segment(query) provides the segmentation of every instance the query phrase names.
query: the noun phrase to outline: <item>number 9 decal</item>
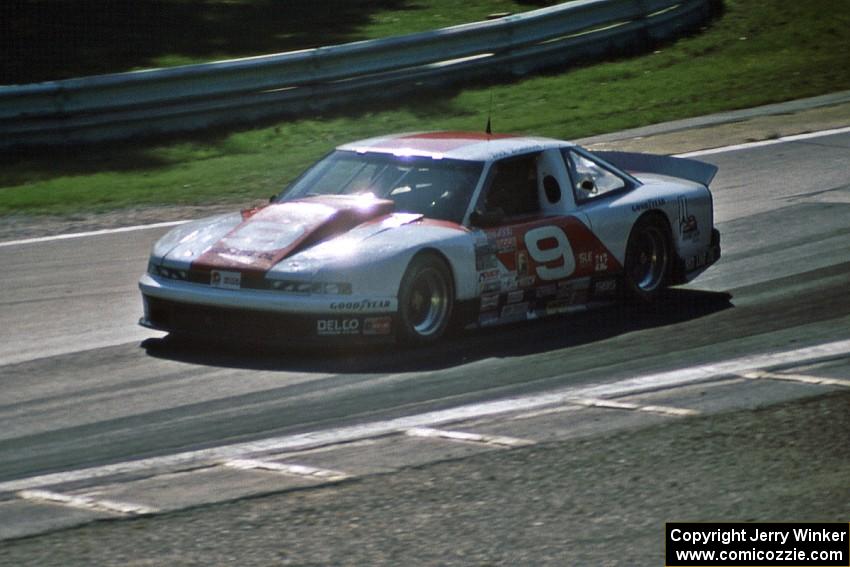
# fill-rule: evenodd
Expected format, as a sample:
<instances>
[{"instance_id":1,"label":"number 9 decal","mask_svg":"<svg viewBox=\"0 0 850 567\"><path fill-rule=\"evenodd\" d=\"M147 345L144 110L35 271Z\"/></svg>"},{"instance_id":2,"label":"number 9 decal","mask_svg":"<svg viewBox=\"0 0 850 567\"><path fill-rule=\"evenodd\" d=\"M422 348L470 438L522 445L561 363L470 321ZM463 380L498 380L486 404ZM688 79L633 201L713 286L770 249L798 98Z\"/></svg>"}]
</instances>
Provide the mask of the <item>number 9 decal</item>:
<instances>
[{"instance_id":1,"label":"number 9 decal","mask_svg":"<svg viewBox=\"0 0 850 567\"><path fill-rule=\"evenodd\" d=\"M568 239L564 231L555 226L546 226L529 230L524 237L525 244L532 258L539 264L546 264L561 259L561 265L554 266L538 265L537 270L537 276L542 280L554 280L566 278L575 271L575 258ZM556 246L542 249L540 244L551 239L557 242Z\"/></svg>"}]
</instances>

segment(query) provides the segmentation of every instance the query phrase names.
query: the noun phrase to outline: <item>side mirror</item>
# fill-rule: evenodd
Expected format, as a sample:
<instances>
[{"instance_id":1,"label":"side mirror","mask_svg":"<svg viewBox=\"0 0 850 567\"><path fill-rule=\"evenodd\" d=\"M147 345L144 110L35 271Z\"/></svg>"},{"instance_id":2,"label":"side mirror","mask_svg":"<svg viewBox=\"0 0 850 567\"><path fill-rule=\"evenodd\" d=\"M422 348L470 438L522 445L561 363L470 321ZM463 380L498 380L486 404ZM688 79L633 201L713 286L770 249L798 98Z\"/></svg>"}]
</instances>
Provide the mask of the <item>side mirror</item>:
<instances>
[{"instance_id":1,"label":"side mirror","mask_svg":"<svg viewBox=\"0 0 850 567\"><path fill-rule=\"evenodd\" d=\"M505 215L504 211L500 208L485 211L475 210L470 216L470 221L473 226L484 228L496 226L500 225L504 221Z\"/></svg>"},{"instance_id":2,"label":"side mirror","mask_svg":"<svg viewBox=\"0 0 850 567\"><path fill-rule=\"evenodd\" d=\"M595 193L597 190L594 182L592 178L588 176L589 177L584 177L580 180L579 184L579 188L590 193Z\"/></svg>"}]
</instances>

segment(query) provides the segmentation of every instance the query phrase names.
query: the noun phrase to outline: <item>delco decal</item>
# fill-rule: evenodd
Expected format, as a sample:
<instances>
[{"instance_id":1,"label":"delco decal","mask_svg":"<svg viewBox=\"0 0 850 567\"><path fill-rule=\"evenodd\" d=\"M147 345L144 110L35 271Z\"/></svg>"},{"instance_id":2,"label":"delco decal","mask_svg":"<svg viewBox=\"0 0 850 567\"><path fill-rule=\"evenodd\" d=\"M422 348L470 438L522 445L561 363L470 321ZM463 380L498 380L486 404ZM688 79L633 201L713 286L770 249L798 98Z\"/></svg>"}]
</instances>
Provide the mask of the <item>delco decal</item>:
<instances>
[{"instance_id":1,"label":"delco decal","mask_svg":"<svg viewBox=\"0 0 850 567\"><path fill-rule=\"evenodd\" d=\"M321 319L317 321L317 334L322 336L337 335L352 335L360 333L360 321L357 319Z\"/></svg>"},{"instance_id":2,"label":"delco decal","mask_svg":"<svg viewBox=\"0 0 850 567\"><path fill-rule=\"evenodd\" d=\"M363 299L365 300L357 301L334 302L329 305L330 309L336 311L350 311L365 312L382 311L388 309L391 304L389 300L373 300Z\"/></svg>"},{"instance_id":3,"label":"delco decal","mask_svg":"<svg viewBox=\"0 0 850 567\"><path fill-rule=\"evenodd\" d=\"M241 289L241 272L230 271L212 270L210 278L210 286L213 287L227 289Z\"/></svg>"}]
</instances>

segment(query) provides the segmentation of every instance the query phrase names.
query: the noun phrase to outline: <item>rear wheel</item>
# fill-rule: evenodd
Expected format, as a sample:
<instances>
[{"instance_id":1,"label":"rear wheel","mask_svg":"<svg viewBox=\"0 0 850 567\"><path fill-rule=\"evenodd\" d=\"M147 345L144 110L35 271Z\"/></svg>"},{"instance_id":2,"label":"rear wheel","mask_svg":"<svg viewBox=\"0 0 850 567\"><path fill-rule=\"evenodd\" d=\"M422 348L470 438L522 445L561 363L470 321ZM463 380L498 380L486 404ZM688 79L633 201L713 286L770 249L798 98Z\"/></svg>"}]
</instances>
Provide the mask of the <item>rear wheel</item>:
<instances>
[{"instance_id":1,"label":"rear wheel","mask_svg":"<svg viewBox=\"0 0 850 567\"><path fill-rule=\"evenodd\" d=\"M450 270L443 259L432 253L426 253L415 257L411 262L402 280L399 291L399 311L397 337L401 342L414 345L431 343L439 339L447 328L452 312L454 300L454 290Z\"/></svg>"},{"instance_id":2,"label":"rear wheel","mask_svg":"<svg viewBox=\"0 0 850 567\"><path fill-rule=\"evenodd\" d=\"M668 285L672 266L672 257L669 230L665 222L659 216L642 216L634 226L629 237L624 265L626 289L631 297L645 302L653 301Z\"/></svg>"}]
</instances>

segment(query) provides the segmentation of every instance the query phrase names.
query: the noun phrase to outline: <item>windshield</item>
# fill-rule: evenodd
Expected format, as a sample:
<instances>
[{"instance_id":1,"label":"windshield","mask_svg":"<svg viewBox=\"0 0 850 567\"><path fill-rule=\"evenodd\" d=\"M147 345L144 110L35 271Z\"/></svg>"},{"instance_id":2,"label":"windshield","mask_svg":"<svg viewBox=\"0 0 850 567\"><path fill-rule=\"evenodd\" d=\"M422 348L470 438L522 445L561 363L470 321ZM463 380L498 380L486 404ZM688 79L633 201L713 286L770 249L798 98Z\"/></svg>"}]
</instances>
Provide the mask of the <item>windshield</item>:
<instances>
[{"instance_id":1,"label":"windshield","mask_svg":"<svg viewBox=\"0 0 850 567\"><path fill-rule=\"evenodd\" d=\"M483 168L483 163L454 160L417 157L404 157L375 153L360 154L348 151L335 151L316 164L295 181L280 197L285 201L320 195L371 195L375 197L394 201L396 212L420 213L430 218L461 223Z\"/></svg>"}]
</instances>

